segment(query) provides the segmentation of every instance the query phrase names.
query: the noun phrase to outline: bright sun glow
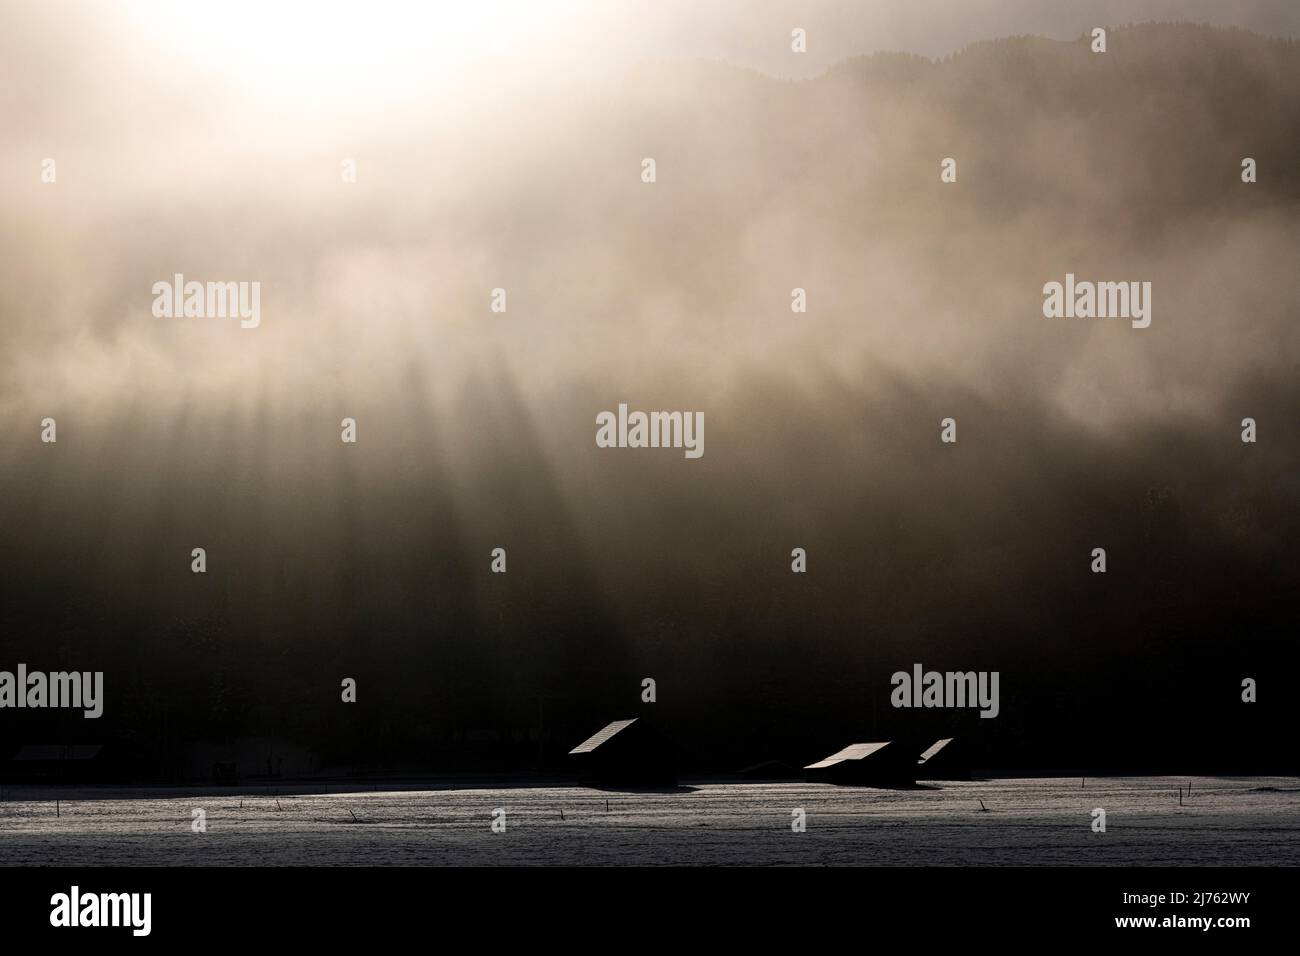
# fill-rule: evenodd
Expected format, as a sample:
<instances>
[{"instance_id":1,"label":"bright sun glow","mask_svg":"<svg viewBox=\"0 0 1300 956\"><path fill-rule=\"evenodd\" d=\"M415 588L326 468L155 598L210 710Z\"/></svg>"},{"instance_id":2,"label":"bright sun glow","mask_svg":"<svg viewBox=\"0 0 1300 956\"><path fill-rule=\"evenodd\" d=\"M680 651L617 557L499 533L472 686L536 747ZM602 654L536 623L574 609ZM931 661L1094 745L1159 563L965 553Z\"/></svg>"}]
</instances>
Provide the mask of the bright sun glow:
<instances>
[{"instance_id":1,"label":"bright sun glow","mask_svg":"<svg viewBox=\"0 0 1300 956\"><path fill-rule=\"evenodd\" d=\"M575 3L519 0L463 0L457 3L426 3L392 0L289 2L270 0L201 0L179 3L168 0L140 0L125 8L132 32L170 57L262 98L321 103L363 99L381 92L387 102L437 87L471 64L486 62L506 73L547 58L574 19Z\"/></svg>"}]
</instances>

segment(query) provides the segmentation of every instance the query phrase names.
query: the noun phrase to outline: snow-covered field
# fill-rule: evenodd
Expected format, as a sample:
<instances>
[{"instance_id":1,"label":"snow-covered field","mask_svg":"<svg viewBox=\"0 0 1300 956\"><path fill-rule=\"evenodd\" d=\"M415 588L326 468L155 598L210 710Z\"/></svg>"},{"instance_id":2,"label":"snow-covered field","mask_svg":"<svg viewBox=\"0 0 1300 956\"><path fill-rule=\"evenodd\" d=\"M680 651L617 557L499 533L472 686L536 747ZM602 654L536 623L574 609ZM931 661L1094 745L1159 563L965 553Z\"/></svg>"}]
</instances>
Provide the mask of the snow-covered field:
<instances>
[{"instance_id":1,"label":"snow-covered field","mask_svg":"<svg viewBox=\"0 0 1300 956\"><path fill-rule=\"evenodd\" d=\"M1300 864L1300 778L1143 778L1088 779L1015 779L935 784L913 790L884 790L798 783L699 783L671 792L623 792L571 787L307 792L146 790L62 791L13 788L0 806L0 865L58 864L239 865L314 864L428 865L583 864L835 864L914 865ZM1106 833L1092 832L1094 807L1106 810ZM207 833L192 832L194 809L206 810ZM796 808L806 811L807 832L791 831ZM492 833L493 812L504 809L505 833ZM1191 780L1193 789L1180 808L1177 788Z\"/></svg>"}]
</instances>

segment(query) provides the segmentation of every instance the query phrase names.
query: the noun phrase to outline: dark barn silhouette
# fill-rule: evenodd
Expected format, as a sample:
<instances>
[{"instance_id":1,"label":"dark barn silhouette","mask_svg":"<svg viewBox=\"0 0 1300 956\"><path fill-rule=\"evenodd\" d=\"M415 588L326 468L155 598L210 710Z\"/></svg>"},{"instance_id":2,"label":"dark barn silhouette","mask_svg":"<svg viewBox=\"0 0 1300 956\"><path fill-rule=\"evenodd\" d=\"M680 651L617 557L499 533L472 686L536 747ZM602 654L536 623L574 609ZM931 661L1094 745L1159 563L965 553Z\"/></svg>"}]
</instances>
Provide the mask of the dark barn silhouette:
<instances>
[{"instance_id":1,"label":"dark barn silhouette","mask_svg":"<svg viewBox=\"0 0 1300 956\"><path fill-rule=\"evenodd\" d=\"M916 777L916 752L901 742L879 742L852 744L824 759L804 768L807 780L811 782L821 782L844 785L871 786L897 786L914 784Z\"/></svg>"},{"instance_id":2,"label":"dark barn silhouette","mask_svg":"<svg viewBox=\"0 0 1300 956\"><path fill-rule=\"evenodd\" d=\"M570 763L580 782L597 786L671 787L677 786L677 771L675 755L670 745L643 720L635 718L612 722L569 752Z\"/></svg>"},{"instance_id":3,"label":"dark barn silhouette","mask_svg":"<svg viewBox=\"0 0 1300 956\"><path fill-rule=\"evenodd\" d=\"M738 774L747 780L770 780L774 781L798 779L801 773L797 766L782 760L769 760L750 765L738 771Z\"/></svg>"},{"instance_id":4,"label":"dark barn silhouette","mask_svg":"<svg viewBox=\"0 0 1300 956\"><path fill-rule=\"evenodd\" d=\"M955 738L943 738L936 741L918 757L916 774L918 779L927 780L972 780L971 765L966 747Z\"/></svg>"}]
</instances>

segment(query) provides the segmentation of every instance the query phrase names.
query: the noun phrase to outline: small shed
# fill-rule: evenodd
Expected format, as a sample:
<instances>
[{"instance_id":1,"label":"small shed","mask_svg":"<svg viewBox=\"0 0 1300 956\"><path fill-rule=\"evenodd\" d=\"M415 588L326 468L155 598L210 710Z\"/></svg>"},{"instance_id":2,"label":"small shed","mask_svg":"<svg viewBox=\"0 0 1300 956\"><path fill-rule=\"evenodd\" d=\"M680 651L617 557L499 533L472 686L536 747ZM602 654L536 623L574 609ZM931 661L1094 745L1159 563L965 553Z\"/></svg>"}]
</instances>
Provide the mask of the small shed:
<instances>
[{"instance_id":1,"label":"small shed","mask_svg":"<svg viewBox=\"0 0 1300 956\"><path fill-rule=\"evenodd\" d=\"M887 741L852 744L822 760L804 767L806 779L812 782L862 786L897 786L914 784L916 777L916 762L915 751L898 742Z\"/></svg>"},{"instance_id":2,"label":"small shed","mask_svg":"<svg viewBox=\"0 0 1300 956\"><path fill-rule=\"evenodd\" d=\"M670 745L641 718L614 720L569 752L569 760L580 782L600 786L673 787L677 785L676 758Z\"/></svg>"},{"instance_id":3,"label":"small shed","mask_svg":"<svg viewBox=\"0 0 1300 956\"><path fill-rule=\"evenodd\" d=\"M938 740L923 752L918 759L916 772L918 779L929 780L969 780L972 776L971 766L965 748L954 738L943 738Z\"/></svg>"},{"instance_id":4,"label":"small shed","mask_svg":"<svg viewBox=\"0 0 1300 956\"><path fill-rule=\"evenodd\" d=\"M797 780L800 776L800 769L795 765L782 760L774 760L765 761L748 766L738 771L739 775L748 780L768 780L772 781L787 780Z\"/></svg>"}]
</instances>

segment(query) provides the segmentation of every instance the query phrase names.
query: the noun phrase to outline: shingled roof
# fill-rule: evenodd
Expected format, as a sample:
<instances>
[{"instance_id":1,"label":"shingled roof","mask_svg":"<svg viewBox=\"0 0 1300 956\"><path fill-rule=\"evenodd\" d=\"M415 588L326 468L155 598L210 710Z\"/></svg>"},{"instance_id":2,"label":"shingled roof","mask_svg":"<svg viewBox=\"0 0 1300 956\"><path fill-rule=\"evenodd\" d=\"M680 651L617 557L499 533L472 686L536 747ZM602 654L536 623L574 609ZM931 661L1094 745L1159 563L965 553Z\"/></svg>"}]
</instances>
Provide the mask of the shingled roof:
<instances>
[{"instance_id":1,"label":"shingled roof","mask_svg":"<svg viewBox=\"0 0 1300 956\"><path fill-rule=\"evenodd\" d=\"M936 755L948 745L952 743L955 738L944 738L938 740L923 753L919 757L918 763L922 765Z\"/></svg>"},{"instance_id":2,"label":"shingled roof","mask_svg":"<svg viewBox=\"0 0 1300 956\"><path fill-rule=\"evenodd\" d=\"M889 742L874 742L849 745L842 750L804 768L809 770L828 768L844 761L853 760L861 760L887 746Z\"/></svg>"},{"instance_id":3,"label":"shingled roof","mask_svg":"<svg viewBox=\"0 0 1300 956\"><path fill-rule=\"evenodd\" d=\"M635 722L636 718L612 721L595 734L569 752L570 754L589 753L595 750Z\"/></svg>"}]
</instances>

